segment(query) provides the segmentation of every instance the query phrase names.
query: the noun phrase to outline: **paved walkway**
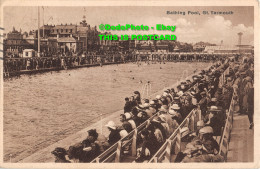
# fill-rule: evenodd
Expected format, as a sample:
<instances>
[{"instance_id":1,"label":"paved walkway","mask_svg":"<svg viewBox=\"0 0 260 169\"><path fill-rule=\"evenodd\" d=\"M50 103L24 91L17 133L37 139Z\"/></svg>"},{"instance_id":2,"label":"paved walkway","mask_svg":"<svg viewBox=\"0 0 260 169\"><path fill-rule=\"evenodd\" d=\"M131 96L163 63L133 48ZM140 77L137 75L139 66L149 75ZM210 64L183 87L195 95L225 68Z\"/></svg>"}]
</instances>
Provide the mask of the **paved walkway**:
<instances>
[{"instance_id":1,"label":"paved walkway","mask_svg":"<svg viewBox=\"0 0 260 169\"><path fill-rule=\"evenodd\" d=\"M248 116L246 115L242 115L234 114L233 128L232 129L231 133L231 137L229 145L229 149L228 153L227 162L253 162L254 160L254 129L249 129L249 123Z\"/></svg>"}]
</instances>

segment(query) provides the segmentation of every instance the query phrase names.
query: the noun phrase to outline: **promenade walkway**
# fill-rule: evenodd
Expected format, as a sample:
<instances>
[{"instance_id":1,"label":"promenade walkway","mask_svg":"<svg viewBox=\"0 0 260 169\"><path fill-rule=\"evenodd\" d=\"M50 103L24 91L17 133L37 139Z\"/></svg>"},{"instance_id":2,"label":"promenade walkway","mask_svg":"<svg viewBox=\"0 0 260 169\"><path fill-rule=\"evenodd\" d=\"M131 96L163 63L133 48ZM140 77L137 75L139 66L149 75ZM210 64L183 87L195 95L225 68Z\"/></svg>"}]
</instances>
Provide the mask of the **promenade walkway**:
<instances>
[{"instance_id":1,"label":"promenade walkway","mask_svg":"<svg viewBox=\"0 0 260 169\"><path fill-rule=\"evenodd\" d=\"M240 115L236 113L234 116L233 127L231 133L231 137L229 145L229 149L227 158L227 162L253 162L254 160L254 129L249 129L249 121L247 115Z\"/></svg>"}]
</instances>

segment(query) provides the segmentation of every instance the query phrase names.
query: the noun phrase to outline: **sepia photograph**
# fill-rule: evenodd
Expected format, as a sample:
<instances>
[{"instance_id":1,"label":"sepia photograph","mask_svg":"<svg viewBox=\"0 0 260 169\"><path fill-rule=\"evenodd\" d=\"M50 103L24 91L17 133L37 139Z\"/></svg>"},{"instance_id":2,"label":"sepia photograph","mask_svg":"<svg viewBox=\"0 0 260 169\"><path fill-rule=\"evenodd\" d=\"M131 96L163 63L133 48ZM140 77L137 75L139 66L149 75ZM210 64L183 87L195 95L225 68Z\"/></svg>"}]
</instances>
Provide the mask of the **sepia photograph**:
<instances>
[{"instance_id":1,"label":"sepia photograph","mask_svg":"<svg viewBox=\"0 0 260 169\"><path fill-rule=\"evenodd\" d=\"M183 5L165 4L160 6L158 2L150 5L148 1L131 5L106 3L97 5L73 3L35 2L31 4L26 0L24 4L16 1L12 3L2 3L1 24L1 106L2 126L1 167L14 164L19 168L26 164L42 163L60 165L64 163L82 163L81 167L86 167L92 163L120 163L124 164L131 163L128 167L140 163L153 167L151 163L168 163L168 167L180 166L184 163L201 164L220 164L257 163L256 153L260 150L255 148L256 135L255 137L254 107L255 69L255 61L257 54L256 24L258 8L252 3L245 5L195 5L189 4Z\"/></svg>"}]
</instances>

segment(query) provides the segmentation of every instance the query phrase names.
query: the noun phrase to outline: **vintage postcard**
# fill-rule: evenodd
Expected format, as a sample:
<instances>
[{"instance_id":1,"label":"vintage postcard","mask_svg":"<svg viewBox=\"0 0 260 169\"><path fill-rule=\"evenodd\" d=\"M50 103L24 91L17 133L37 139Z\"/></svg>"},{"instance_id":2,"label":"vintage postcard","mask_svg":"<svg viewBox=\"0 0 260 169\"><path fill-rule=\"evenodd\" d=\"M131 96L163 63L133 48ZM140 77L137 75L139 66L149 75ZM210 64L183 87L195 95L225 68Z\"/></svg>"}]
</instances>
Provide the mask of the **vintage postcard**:
<instances>
[{"instance_id":1,"label":"vintage postcard","mask_svg":"<svg viewBox=\"0 0 260 169\"><path fill-rule=\"evenodd\" d=\"M252 0L230 1L132 1L82 1L12 0L10 1L1 1L1 48L0 55L1 113L0 166L6 168L158 168L259 168L259 111L257 104L259 100L257 96L259 76L259 2Z\"/></svg>"}]
</instances>

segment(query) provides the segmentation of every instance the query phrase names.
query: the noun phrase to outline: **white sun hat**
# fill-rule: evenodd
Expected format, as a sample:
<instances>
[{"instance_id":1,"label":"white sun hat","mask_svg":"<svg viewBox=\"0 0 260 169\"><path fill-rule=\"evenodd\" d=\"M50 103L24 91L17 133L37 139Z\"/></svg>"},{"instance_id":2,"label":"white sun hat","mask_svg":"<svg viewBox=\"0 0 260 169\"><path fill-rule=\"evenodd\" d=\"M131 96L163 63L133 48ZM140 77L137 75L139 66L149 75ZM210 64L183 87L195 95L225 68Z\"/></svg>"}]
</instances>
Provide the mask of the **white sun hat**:
<instances>
[{"instance_id":1,"label":"white sun hat","mask_svg":"<svg viewBox=\"0 0 260 169\"><path fill-rule=\"evenodd\" d=\"M179 110L180 108L178 104L174 104L169 108L175 110Z\"/></svg>"},{"instance_id":2,"label":"white sun hat","mask_svg":"<svg viewBox=\"0 0 260 169\"><path fill-rule=\"evenodd\" d=\"M161 97L161 95L157 95L156 98L157 99L159 100Z\"/></svg>"},{"instance_id":3,"label":"white sun hat","mask_svg":"<svg viewBox=\"0 0 260 169\"><path fill-rule=\"evenodd\" d=\"M105 126L115 130L116 128L116 126L114 122L113 121L109 121Z\"/></svg>"},{"instance_id":4,"label":"white sun hat","mask_svg":"<svg viewBox=\"0 0 260 169\"><path fill-rule=\"evenodd\" d=\"M126 120L129 120L131 118L131 114L129 113L125 113Z\"/></svg>"}]
</instances>

